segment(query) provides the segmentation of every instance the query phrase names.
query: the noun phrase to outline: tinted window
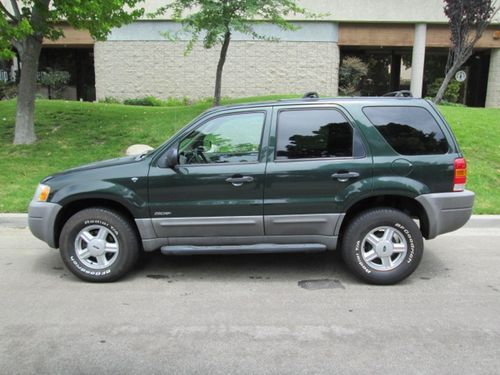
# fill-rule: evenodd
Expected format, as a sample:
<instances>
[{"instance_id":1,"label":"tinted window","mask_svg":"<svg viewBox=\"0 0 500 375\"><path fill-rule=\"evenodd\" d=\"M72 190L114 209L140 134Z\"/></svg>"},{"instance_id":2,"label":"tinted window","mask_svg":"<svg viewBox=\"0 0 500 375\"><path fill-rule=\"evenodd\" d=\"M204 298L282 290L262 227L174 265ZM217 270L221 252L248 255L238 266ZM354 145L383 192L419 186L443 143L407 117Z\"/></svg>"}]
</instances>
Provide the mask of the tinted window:
<instances>
[{"instance_id":1,"label":"tinted window","mask_svg":"<svg viewBox=\"0 0 500 375\"><path fill-rule=\"evenodd\" d=\"M363 110L365 114L390 145L400 154L406 155L445 154L448 150L448 144L443 133L435 120L429 112L423 108L417 107L365 107Z\"/></svg>"},{"instance_id":2,"label":"tinted window","mask_svg":"<svg viewBox=\"0 0 500 375\"><path fill-rule=\"evenodd\" d=\"M261 137L264 124L265 114L260 112L258 113L246 113L223 116L208 121L192 132L180 142L179 151L179 164L233 163L257 162L260 148Z\"/></svg>"},{"instance_id":3,"label":"tinted window","mask_svg":"<svg viewBox=\"0 0 500 375\"><path fill-rule=\"evenodd\" d=\"M277 145L276 159L284 159L320 158L343 157L351 157L353 153L353 129L343 116L337 110L326 110L319 109L315 110L301 110L281 111L278 118Z\"/></svg>"}]
</instances>

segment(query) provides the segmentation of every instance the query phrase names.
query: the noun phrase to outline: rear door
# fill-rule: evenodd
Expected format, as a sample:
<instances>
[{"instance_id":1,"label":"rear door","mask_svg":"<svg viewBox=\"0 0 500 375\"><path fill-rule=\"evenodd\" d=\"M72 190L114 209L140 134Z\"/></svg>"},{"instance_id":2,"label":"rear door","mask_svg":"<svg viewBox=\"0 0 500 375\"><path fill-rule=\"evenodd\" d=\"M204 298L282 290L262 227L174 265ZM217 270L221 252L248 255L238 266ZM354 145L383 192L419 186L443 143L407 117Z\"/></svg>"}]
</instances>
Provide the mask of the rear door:
<instances>
[{"instance_id":1,"label":"rear door","mask_svg":"<svg viewBox=\"0 0 500 375\"><path fill-rule=\"evenodd\" d=\"M335 235L343 213L343 209L352 199L358 199L364 194L368 194L371 188L372 160L359 133L342 109L333 105L324 105L310 106L276 107L273 111L273 121L271 132L264 196L265 235L287 235L291 234L312 235Z\"/></svg>"}]
</instances>

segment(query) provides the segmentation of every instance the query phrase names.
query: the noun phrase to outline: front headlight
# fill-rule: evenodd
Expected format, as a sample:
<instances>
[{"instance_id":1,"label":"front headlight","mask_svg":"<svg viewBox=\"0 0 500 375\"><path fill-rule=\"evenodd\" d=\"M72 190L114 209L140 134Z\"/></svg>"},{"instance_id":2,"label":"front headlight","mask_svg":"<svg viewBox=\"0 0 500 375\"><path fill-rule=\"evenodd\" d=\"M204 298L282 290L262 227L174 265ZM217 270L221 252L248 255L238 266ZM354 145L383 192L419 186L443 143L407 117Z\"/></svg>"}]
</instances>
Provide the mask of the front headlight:
<instances>
[{"instance_id":1,"label":"front headlight","mask_svg":"<svg viewBox=\"0 0 500 375\"><path fill-rule=\"evenodd\" d=\"M50 186L42 184L39 184L35 192L34 199L35 201L42 202L46 202L49 196L50 192Z\"/></svg>"}]
</instances>

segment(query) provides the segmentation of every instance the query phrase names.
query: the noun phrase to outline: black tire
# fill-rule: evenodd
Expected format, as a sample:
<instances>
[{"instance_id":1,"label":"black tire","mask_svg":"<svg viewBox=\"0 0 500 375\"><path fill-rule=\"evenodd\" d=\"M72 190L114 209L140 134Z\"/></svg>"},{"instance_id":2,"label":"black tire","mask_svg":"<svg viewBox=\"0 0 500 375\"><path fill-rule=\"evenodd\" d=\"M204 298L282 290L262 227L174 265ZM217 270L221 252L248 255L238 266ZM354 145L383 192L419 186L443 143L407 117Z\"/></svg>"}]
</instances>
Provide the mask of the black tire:
<instances>
[{"instance_id":1,"label":"black tire","mask_svg":"<svg viewBox=\"0 0 500 375\"><path fill-rule=\"evenodd\" d=\"M406 278L414 272L421 260L423 253L423 242L422 235L417 225L409 216L398 210L390 208L377 208L362 212L349 223L342 237L341 244L342 257L347 265L358 277L371 284L384 285L394 284ZM386 230L390 240L384 238ZM401 250L392 253L397 247ZM378 238L371 237L367 234L371 234ZM375 259L369 259L375 255ZM389 262L383 265L384 261ZM378 245L373 244L378 241ZM406 247L406 252L402 250Z\"/></svg>"},{"instance_id":2,"label":"black tire","mask_svg":"<svg viewBox=\"0 0 500 375\"><path fill-rule=\"evenodd\" d=\"M65 224L62 230L60 240L60 254L67 268L80 279L92 282L112 282L122 277L133 268L139 258L140 248L138 236L135 229L128 220L116 212L105 208L89 208L74 214ZM97 256L89 255L93 250ZM90 241L83 238L87 235Z\"/></svg>"}]
</instances>

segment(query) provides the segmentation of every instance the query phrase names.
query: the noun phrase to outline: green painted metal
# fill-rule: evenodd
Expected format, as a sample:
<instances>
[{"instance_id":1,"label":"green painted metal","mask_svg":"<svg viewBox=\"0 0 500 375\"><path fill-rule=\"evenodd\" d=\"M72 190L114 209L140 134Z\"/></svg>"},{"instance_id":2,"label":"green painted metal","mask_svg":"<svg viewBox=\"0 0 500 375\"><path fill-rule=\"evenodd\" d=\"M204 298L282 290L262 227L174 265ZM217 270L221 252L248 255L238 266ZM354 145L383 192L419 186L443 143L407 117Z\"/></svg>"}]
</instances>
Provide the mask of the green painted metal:
<instances>
[{"instance_id":1,"label":"green painted metal","mask_svg":"<svg viewBox=\"0 0 500 375\"><path fill-rule=\"evenodd\" d=\"M160 217L227 216L332 213L341 213L362 199L379 195L399 195L412 198L422 194L451 191L453 176L453 160L461 155L450 129L431 103L420 99L388 99L365 98L355 99L306 100L221 107L207 111L149 155L141 159L130 157L96 163L71 170L49 177L45 181L52 189L50 201L64 205L81 199L104 199L113 201L126 207L135 218ZM158 166L158 160L183 137L206 120L224 113L234 113L264 110L266 117L259 160L255 163L196 165L162 168ZM318 108L334 108L342 112L354 128L365 148L365 156L356 158L279 161L274 161L277 110L291 107ZM444 155L404 156L397 154L388 144L363 113L363 106L381 105L414 105L426 108L433 114L443 131L450 145L450 152ZM249 176L254 180L239 187L226 182L227 177ZM338 172L355 172L360 175L347 181L340 181L331 175Z\"/></svg>"}]
</instances>

